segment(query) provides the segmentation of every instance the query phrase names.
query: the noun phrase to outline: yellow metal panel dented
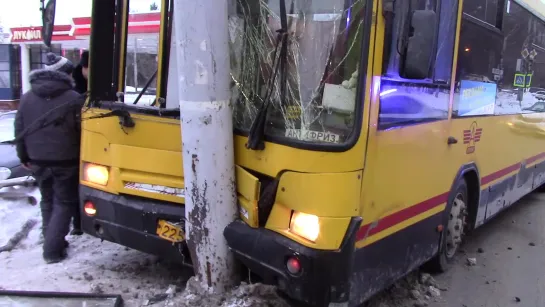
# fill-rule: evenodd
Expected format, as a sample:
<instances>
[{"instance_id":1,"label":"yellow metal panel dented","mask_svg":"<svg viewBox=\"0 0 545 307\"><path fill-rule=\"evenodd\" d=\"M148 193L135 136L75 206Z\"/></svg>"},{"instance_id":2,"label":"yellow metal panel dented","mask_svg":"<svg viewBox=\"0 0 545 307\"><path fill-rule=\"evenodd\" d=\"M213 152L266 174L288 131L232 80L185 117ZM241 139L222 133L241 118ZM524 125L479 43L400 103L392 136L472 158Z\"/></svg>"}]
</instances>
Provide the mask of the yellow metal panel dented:
<instances>
[{"instance_id":1,"label":"yellow metal panel dented","mask_svg":"<svg viewBox=\"0 0 545 307\"><path fill-rule=\"evenodd\" d=\"M239 208L239 217L252 228L256 228L259 227L259 223L258 206L257 200L250 201L239 194L237 197L237 201Z\"/></svg>"},{"instance_id":2,"label":"yellow metal panel dented","mask_svg":"<svg viewBox=\"0 0 545 307\"><path fill-rule=\"evenodd\" d=\"M134 128L121 129L118 117L86 120L82 121L82 142L81 157L82 161L108 166L110 170L110 178L106 187L84 182L82 184L106 191L115 194L123 193L172 202L184 203L183 190L184 186L181 153L180 128L178 120L153 116L131 114L136 124ZM90 109L83 113L84 118L108 112L107 110Z\"/></svg>"},{"instance_id":3,"label":"yellow metal panel dented","mask_svg":"<svg viewBox=\"0 0 545 307\"><path fill-rule=\"evenodd\" d=\"M260 187L261 185L258 178L254 176L249 172L245 170L239 166L235 166L237 185L237 192L245 198L251 201L257 201L259 198Z\"/></svg>"},{"instance_id":4,"label":"yellow metal panel dented","mask_svg":"<svg viewBox=\"0 0 545 307\"><path fill-rule=\"evenodd\" d=\"M87 120L86 118L109 112L109 110L93 109L89 109L84 112L82 126L83 134L90 132L94 132L104 135L110 144L116 144L177 152L181 151L180 126L179 120L139 114L130 114L136 124L134 128L126 128L122 129L119 123L119 118L115 117L111 117ZM153 156L139 158L144 158L155 159Z\"/></svg>"},{"instance_id":5,"label":"yellow metal panel dented","mask_svg":"<svg viewBox=\"0 0 545 307\"><path fill-rule=\"evenodd\" d=\"M253 175L239 166L235 166L235 172L237 183L236 187L238 195L238 201L240 216L249 226L256 228L259 226L258 215L258 202L260 195L260 189L261 185L258 178Z\"/></svg>"},{"instance_id":6,"label":"yellow metal panel dented","mask_svg":"<svg viewBox=\"0 0 545 307\"><path fill-rule=\"evenodd\" d=\"M111 162L111 166L118 167L121 169L126 169L156 174L172 176L180 178L183 176L183 167L180 152L176 152L156 149L122 145L120 144L111 144L110 148Z\"/></svg>"},{"instance_id":7,"label":"yellow metal panel dented","mask_svg":"<svg viewBox=\"0 0 545 307\"><path fill-rule=\"evenodd\" d=\"M266 228L277 232L305 246L323 250L333 250L338 249L345 235L351 218L359 215L359 202L361 190L361 171L342 173L308 173L286 172L281 175L275 203L267 221ZM295 234L290 231L290 221L293 211L301 212L318 216L320 232L314 243Z\"/></svg>"},{"instance_id":8,"label":"yellow metal panel dented","mask_svg":"<svg viewBox=\"0 0 545 307\"><path fill-rule=\"evenodd\" d=\"M338 173L321 173L313 174L305 173L287 172L281 175L276 201L294 210L323 217L351 217L359 214L359 204L362 171L354 171L356 172Z\"/></svg>"},{"instance_id":9,"label":"yellow metal panel dented","mask_svg":"<svg viewBox=\"0 0 545 307\"><path fill-rule=\"evenodd\" d=\"M335 250L339 248L343 240L349 225L351 219L349 218L320 217L319 221L320 227L320 232L315 242L311 242L289 231L292 209L280 203L275 203L272 210L266 225L266 228L281 234L305 246L321 250Z\"/></svg>"}]
</instances>

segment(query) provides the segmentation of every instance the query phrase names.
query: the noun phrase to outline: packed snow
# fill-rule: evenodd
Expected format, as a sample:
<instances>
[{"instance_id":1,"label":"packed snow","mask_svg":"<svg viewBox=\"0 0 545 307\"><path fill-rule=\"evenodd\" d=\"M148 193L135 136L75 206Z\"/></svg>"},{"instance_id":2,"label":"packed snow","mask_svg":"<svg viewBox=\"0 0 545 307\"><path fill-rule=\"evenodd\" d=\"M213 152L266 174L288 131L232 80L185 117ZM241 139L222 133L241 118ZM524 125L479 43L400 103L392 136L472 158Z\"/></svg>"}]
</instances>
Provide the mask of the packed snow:
<instances>
[{"instance_id":1,"label":"packed snow","mask_svg":"<svg viewBox=\"0 0 545 307\"><path fill-rule=\"evenodd\" d=\"M258 284L244 284L225 295L213 295L199 286L192 276L190 269L174 264L164 262L155 257L86 235L80 236L66 236L70 244L68 251L68 258L59 264L46 264L42 257L42 245L40 239L41 219L39 205L31 205L25 200L0 200L0 246L6 244L13 235L20 230L23 224L30 219L35 219L38 223L24 240L13 251L0 253L0 289L9 290L44 291L119 294L123 297L124 306L222 306L226 307L245 306L288 306L276 293L275 288ZM34 187L28 194L40 199L39 191Z\"/></svg>"},{"instance_id":2,"label":"packed snow","mask_svg":"<svg viewBox=\"0 0 545 307\"><path fill-rule=\"evenodd\" d=\"M66 237L70 244L67 259L57 264L46 264L42 258L42 244L40 240L41 219L39 205L31 205L26 199L18 200L0 200L0 246L6 244L13 235L20 230L23 224L30 219L35 219L38 223L24 240L13 251L0 253L0 290L50 291L112 294L121 295L124 301L124 306L199 306L244 307L257 306L286 307L290 305L278 295L274 287L257 284L244 283L223 295L212 294L194 278L190 269L174 264L165 262L158 258L86 235ZM397 283L370 301L370 306L391 307L403 307L434 300L434 296L440 294L439 288L430 276L414 273ZM28 195L34 196L39 202L40 194L36 188L24 188Z\"/></svg>"}]
</instances>

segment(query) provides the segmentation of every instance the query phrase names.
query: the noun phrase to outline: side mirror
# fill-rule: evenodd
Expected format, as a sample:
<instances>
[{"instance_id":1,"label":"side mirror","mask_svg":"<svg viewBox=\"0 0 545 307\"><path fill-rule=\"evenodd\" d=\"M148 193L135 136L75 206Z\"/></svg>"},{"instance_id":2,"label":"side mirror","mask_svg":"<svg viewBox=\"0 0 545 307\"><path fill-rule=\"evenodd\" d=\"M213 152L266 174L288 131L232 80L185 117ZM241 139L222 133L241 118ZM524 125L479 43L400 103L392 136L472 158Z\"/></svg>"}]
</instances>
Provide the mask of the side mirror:
<instances>
[{"instance_id":1,"label":"side mirror","mask_svg":"<svg viewBox=\"0 0 545 307\"><path fill-rule=\"evenodd\" d=\"M55 14L56 0L49 0L47 4L42 9L42 36L44 44L48 47L51 47L51 42L53 33ZM43 0L42 3L43 6Z\"/></svg>"},{"instance_id":2,"label":"side mirror","mask_svg":"<svg viewBox=\"0 0 545 307\"><path fill-rule=\"evenodd\" d=\"M402 65L400 65L400 76L407 79L425 79L429 77L431 66L434 60L436 39L437 21L437 17L435 12L431 10L414 10L410 19L410 25L406 40L406 48L402 58Z\"/></svg>"}]
</instances>

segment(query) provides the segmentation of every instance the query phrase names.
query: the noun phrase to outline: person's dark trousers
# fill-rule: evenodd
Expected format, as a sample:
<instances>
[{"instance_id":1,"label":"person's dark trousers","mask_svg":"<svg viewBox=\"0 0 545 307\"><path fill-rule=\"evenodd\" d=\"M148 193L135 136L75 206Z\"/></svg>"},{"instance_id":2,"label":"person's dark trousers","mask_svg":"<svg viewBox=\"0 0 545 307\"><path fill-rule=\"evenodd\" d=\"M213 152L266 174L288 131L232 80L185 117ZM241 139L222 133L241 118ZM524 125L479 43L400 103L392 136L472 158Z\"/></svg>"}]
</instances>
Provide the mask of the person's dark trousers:
<instances>
[{"instance_id":1,"label":"person's dark trousers","mask_svg":"<svg viewBox=\"0 0 545 307\"><path fill-rule=\"evenodd\" d=\"M53 198L53 204L51 213L45 231L45 239L43 249L43 256L46 261L51 262L61 261L65 254L65 237L69 231L71 219L74 215L75 210L79 210L79 166L38 166L35 172L38 182L45 182L50 177L52 182ZM47 185L42 186L47 187Z\"/></svg>"},{"instance_id":2,"label":"person's dark trousers","mask_svg":"<svg viewBox=\"0 0 545 307\"><path fill-rule=\"evenodd\" d=\"M45 239L46 230L50 220L53 209L53 179L51 171L45 167L33 167L34 176L38 180L38 184L41 195L41 199L40 204L42 219L42 234ZM80 216L79 203L76 207L75 205L72 223L74 231L77 235L81 233L81 220Z\"/></svg>"},{"instance_id":3,"label":"person's dark trousers","mask_svg":"<svg viewBox=\"0 0 545 307\"><path fill-rule=\"evenodd\" d=\"M53 178L51 172L45 168L33 167L34 171L34 176L38 181L39 188L41 195L40 207L41 211L42 221L42 234L44 238L46 234L48 225L53 211Z\"/></svg>"},{"instance_id":4,"label":"person's dark trousers","mask_svg":"<svg viewBox=\"0 0 545 307\"><path fill-rule=\"evenodd\" d=\"M73 230L74 228L73 234L78 235L82 234L81 229L81 221L79 205L79 199L78 201L78 205L77 203L74 209L75 209L73 215L73 222L72 220Z\"/></svg>"}]
</instances>

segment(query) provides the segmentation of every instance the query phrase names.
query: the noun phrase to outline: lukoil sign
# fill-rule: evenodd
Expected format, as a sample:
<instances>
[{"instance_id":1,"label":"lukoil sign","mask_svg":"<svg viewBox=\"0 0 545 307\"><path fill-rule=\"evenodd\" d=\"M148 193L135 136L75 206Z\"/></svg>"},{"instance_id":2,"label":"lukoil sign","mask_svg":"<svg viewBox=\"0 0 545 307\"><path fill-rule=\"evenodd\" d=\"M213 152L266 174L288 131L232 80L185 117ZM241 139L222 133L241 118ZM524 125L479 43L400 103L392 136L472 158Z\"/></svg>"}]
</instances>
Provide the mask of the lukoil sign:
<instances>
[{"instance_id":1,"label":"lukoil sign","mask_svg":"<svg viewBox=\"0 0 545 307\"><path fill-rule=\"evenodd\" d=\"M31 41L37 41L42 40L42 37L41 28L29 28L27 29L17 29L12 30L12 42Z\"/></svg>"}]
</instances>

